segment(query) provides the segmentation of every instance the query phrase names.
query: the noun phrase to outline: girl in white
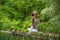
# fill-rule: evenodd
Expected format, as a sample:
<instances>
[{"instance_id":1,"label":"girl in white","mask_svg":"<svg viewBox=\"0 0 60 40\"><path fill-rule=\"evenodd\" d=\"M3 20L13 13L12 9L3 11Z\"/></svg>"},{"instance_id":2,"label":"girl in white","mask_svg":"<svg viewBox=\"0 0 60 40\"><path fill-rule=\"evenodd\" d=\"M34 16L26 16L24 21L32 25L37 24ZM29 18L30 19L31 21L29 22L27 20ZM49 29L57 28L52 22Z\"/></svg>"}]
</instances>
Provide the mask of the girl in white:
<instances>
[{"instance_id":1,"label":"girl in white","mask_svg":"<svg viewBox=\"0 0 60 40\"><path fill-rule=\"evenodd\" d=\"M32 24L31 28L28 28L28 31L31 32L37 32L38 31L37 26L38 24L37 13L35 10L33 13L32 11Z\"/></svg>"}]
</instances>

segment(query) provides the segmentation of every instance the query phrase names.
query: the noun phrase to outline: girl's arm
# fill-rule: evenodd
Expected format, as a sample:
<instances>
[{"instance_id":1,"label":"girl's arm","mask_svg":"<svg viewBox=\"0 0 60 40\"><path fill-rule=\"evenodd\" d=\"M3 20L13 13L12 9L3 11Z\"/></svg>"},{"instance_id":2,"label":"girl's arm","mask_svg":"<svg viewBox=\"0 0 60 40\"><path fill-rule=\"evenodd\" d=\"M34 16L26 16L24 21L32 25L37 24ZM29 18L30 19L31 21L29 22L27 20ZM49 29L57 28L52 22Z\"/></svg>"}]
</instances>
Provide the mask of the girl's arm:
<instances>
[{"instance_id":1,"label":"girl's arm","mask_svg":"<svg viewBox=\"0 0 60 40\"><path fill-rule=\"evenodd\" d=\"M34 28L34 17L32 17L32 25Z\"/></svg>"}]
</instances>

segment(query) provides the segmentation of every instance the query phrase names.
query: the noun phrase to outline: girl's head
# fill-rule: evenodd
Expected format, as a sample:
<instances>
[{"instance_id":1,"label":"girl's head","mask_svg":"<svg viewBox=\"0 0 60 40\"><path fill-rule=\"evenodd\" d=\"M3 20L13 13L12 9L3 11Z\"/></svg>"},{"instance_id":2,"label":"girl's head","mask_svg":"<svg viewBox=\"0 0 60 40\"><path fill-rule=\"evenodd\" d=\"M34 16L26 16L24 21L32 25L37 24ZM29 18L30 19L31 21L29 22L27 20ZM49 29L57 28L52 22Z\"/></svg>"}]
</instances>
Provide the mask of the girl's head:
<instances>
[{"instance_id":1,"label":"girl's head","mask_svg":"<svg viewBox=\"0 0 60 40\"><path fill-rule=\"evenodd\" d=\"M37 17L37 11L33 11L32 13L32 17L33 16Z\"/></svg>"}]
</instances>

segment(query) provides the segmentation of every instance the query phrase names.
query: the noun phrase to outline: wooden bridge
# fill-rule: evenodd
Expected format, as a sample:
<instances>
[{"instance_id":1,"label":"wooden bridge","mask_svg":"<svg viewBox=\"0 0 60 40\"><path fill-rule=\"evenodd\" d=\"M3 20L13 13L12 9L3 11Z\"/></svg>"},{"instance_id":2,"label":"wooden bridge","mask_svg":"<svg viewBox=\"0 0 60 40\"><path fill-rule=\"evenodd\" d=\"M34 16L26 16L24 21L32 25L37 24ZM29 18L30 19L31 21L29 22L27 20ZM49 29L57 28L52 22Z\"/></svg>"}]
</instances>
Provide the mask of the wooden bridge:
<instances>
[{"instance_id":1,"label":"wooden bridge","mask_svg":"<svg viewBox=\"0 0 60 40\"><path fill-rule=\"evenodd\" d=\"M29 39L32 40L60 40L60 34L47 33L39 32L33 32L31 33L27 32L23 32L13 31L9 32L11 31L0 31L0 32L9 33L14 36L14 35L19 36L20 36L24 39L27 37L31 38Z\"/></svg>"}]
</instances>

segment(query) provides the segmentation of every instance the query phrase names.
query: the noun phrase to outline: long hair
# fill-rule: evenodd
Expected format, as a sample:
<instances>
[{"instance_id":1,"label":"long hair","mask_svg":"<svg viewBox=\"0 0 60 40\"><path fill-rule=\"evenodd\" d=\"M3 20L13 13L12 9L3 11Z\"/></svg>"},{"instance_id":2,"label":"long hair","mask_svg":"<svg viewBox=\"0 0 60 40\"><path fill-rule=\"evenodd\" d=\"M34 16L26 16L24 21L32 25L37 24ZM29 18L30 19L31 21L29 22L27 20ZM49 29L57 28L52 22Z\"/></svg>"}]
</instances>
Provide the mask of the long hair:
<instances>
[{"instance_id":1,"label":"long hair","mask_svg":"<svg viewBox=\"0 0 60 40\"><path fill-rule=\"evenodd\" d=\"M32 14L33 17L35 14L37 19L37 11L33 11Z\"/></svg>"}]
</instances>

